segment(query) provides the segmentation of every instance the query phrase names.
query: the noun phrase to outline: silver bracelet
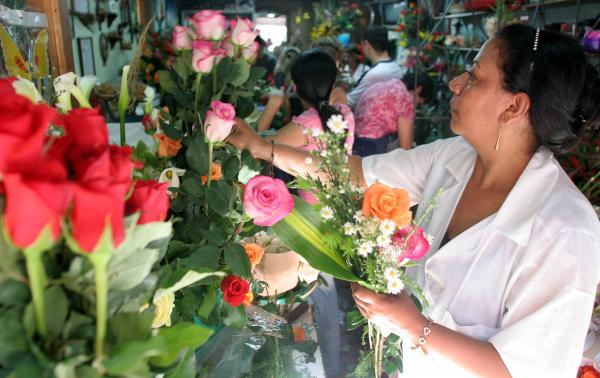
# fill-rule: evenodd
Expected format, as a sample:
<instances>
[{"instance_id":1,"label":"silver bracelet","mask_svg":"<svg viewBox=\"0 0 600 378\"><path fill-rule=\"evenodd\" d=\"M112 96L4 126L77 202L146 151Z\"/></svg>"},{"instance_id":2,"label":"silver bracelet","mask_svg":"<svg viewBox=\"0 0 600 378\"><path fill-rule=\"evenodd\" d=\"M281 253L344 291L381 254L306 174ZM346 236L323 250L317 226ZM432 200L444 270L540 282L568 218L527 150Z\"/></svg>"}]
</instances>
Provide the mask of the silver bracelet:
<instances>
[{"instance_id":1,"label":"silver bracelet","mask_svg":"<svg viewBox=\"0 0 600 378\"><path fill-rule=\"evenodd\" d=\"M422 335L420 336L418 340L418 344L413 346L411 349L419 349L419 348L423 349L423 347L427 342L427 337L431 332L431 327L434 323L432 319L428 317L427 322L424 326Z\"/></svg>"}]
</instances>

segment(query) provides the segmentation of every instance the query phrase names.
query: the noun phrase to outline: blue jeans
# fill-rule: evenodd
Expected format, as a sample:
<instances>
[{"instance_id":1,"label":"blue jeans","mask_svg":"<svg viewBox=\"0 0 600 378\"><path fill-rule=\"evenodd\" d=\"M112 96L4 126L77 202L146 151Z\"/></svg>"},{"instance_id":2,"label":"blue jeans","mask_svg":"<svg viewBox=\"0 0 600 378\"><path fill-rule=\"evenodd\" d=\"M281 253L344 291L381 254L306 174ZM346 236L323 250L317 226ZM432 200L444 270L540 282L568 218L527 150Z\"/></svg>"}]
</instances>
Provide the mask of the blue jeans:
<instances>
[{"instance_id":1,"label":"blue jeans","mask_svg":"<svg viewBox=\"0 0 600 378\"><path fill-rule=\"evenodd\" d=\"M375 139L369 138L356 137L353 146L353 155L364 157L372 155L385 153L388 152L388 144L392 141L397 137L395 134L390 134L383 137Z\"/></svg>"}]
</instances>

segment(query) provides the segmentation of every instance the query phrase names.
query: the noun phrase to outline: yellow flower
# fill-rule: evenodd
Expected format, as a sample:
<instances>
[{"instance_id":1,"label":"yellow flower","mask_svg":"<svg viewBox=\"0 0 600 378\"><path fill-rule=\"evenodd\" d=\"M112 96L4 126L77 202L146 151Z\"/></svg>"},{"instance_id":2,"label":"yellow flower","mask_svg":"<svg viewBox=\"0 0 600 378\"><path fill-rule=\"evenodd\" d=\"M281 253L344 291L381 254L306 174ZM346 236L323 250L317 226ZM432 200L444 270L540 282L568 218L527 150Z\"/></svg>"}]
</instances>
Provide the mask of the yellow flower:
<instances>
[{"instance_id":1,"label":"yellow flower","mask_svg":"<svg viewBox=\"0 0 600 378\"><path fill-rule=\"evenodd\" d=\"M304 12L303 17L305 20L309 20L310 19L310 15L309 12Z\"/></svg>"},{"instance_id":2,"label":"yellow flower","mask_svg":"<svg viewBox=\"0 0 600 378\"><path fill-rule=\"evenodd\" d=\"M296 24L300 24L302 22L302 18L300 16L296 16L295 20Z\"/></svg>"},{"instance_id":3,"label":"yellow flower","mask_svg":"<svg viewBox=\"0 0 600 378\"><path fill-rule=\"evenodd\" d=\"M164 325L168 327L171 326L171 315L174 305L174 300L175 298L174 293L170 292L160 297L154 302L155 308L155 314L152 325L152 328L158 328Z\"/></svg>"}]
</instances>

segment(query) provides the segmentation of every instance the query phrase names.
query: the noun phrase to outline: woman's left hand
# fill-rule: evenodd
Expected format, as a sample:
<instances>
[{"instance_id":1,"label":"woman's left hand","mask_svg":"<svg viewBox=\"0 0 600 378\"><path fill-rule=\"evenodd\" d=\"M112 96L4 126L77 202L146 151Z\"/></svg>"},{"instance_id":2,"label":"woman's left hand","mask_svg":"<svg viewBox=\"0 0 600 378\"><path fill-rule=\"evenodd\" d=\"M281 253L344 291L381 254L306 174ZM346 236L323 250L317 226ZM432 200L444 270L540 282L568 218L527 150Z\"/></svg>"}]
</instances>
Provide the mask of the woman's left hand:
<instances>
[{"instance_id":1,"label":"woman's left hand","mask_svg":"<svg viewBox=\"0 0 600 378\"><path fill-rule=\"evenodd\" d=\"M357 306L362 315L375 324L398 335L407 335L417 338L427 320L420 312L408 295L403 291L397 295L379 294L352 282L353 296Z\"/></svg>"}]
</instances>

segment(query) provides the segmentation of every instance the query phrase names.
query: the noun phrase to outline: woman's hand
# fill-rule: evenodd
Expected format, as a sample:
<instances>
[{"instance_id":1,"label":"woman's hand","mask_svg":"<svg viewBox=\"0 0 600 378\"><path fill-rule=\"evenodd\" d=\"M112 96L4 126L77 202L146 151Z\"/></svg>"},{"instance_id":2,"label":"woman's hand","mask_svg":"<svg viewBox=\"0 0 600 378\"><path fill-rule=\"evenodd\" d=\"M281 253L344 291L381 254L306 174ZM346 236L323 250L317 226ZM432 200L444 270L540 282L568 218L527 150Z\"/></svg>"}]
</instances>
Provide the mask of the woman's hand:
<instances>
[{"instance_id":1,"label":"woman's hand","mask_svg":"<svg viewBox=\"0 0 600 378\"><path fill-rule=\"evenodd\" d=\"M383 329L388 330L398 335L407 335L415 340L419 337L423 327L427 320L420 312L407 294L403 291L397 295L378 294L355 283L351 283L353 296L359 310L363 316Z\"/></svg>"},{"instance_id":2,"label":"woman's hand","mask_svg":"<svg viewBox=\"0 0 600 378\"><path fill-rule=\"evenodd\" d=\"M234 126L230 134L226 139L227 142L240 150L247 150L251 153L253 157L264 160L270 158L269 154L271 149L270 143L260 136L242 119L236 118Z\"/></svg>"}]
</instances>

